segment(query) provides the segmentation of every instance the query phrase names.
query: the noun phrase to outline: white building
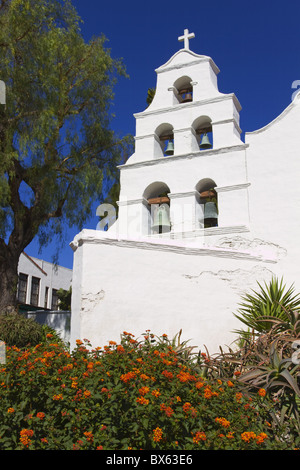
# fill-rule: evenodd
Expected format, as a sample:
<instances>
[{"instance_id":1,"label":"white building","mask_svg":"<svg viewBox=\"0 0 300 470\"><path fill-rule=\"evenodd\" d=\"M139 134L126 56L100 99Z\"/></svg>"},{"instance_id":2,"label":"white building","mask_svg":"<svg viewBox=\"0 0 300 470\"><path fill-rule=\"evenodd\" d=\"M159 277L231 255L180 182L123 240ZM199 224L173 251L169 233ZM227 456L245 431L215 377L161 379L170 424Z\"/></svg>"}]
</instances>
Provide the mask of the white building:
<instances>
[{"instance_id":1,"label":"white building","mask_svg":"<svg viewBox=\"0 0 300 470\"><path fill-rule=\"evenodd\" d=\"M213 353L221 346L228 345L237 337L232 330L243 327L234 316L241 293L257 286L256 281L269 281L273 275L283 276L287 284L295 283L295 287L300 290L299 277L300 249L298 241L300 234L299 214L300 188L298 181L300 171L300 92L278 118L262 129L246 134L244 143L240 137L241 131L239 123L240 104L234 93L224 94L218 90L218 67L210 57L196 54L189 49L189 40L194 36L184 31L184 47L172 56L169 61L157 69L157 84L155 98L147 109L135 115L136 121L135 152L120 169L121 179L118 220L108 231L84 230L76 236L71 245L74 251L71 345L79 338L88 338L94 346L102 346L110 340L119 340L121 333L125 330L139 336L147 329L158 335L165 333L171 338L182 329L182 338L202 349L204 344Z\"/></svg>"},{"instance_id":2,"label":"white building","mask_svg":"<svg viewBox=\"0 0 300 470\"><path fill-rule=\"evenodd\" d=\"M31 310L42 309L59 310L57 291L61 288L67 290L70 288L72 279L72 270L64 267L29 256L24 251L19 258L18 273L19 279L17 297L21 310Z\"/></svg>"}]
</instances>

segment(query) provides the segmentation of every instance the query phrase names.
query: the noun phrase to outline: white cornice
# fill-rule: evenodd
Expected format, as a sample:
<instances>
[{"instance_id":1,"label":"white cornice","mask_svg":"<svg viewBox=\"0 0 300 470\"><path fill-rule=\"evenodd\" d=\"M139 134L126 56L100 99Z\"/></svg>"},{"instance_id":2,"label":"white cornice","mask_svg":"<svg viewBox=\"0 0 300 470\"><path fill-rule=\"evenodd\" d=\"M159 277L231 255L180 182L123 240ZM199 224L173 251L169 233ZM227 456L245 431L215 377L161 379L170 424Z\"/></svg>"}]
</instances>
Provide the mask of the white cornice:
<instances>
[{"instance_id":1,"label":"white cornice","mask_svg":"<svg viewBox=\"0 0 300 470\"><path fill-rule=\"evenodd\" d=\"M127 163L123 165L119 165L118 169L122 170L133 169L148 166L164 164L171 161L189 159L208 156L216 156L224 153L228 153L234 151L241 151L246 149L250 144L240 144L242 145L237 145L226 147L214 149L198 151L196 152L192 152L185 154L168 156L160 157L155 159L138 162L130 164L131 163Z\"/></svg>"},{"instance_id":2,"label":"white cornice","mask_svg":"<svg viewBox=\"0 0 300 470\"><path fill-rule=\"evenodd\" d=\"M251 254L249 251L235 250L213 246L206 246L198 247L190 245L184 240L174 240L156 239L144 238L134 239L118 237L112 237L105 236L105 232L90 230L84 230L78 234L70 244L70 245L74 251L84 244L101 245L105 245L144 250L171 252L183 255L200 256L211 256L219 258L227 258L243 260L267 262L277 262L273 259L267 259L259 255ZM222 234L226 233L223 230Z\"/></svg>"},{"instance_id":3,"label":"white cornice","mask_svg":"<svg viewBox=\"0 0 300 470\"><path fill-rule=\"evenodd\" d=\"M133 116L137 119L144 118L149 115L155 115L164 113L175 112L180 110L184 107L193 107L206 105L208 104L220 102L226 100L232 99L234 102L238 112L242 109L242 108L238 99L234 93L226 94L221 94L220 92L220 96L215 97L202 100L189 102L185 103L180 103L164 108L152 110L146 110L138 113L134 113Z\"/></svg>"},{"instance_id":4,"label":"white cornice","mask_svg":"<svg viewBox=\"0 0 300 470\"><path fill-rule=\"evenodd\" d=\"M251 185L251 183L247 182L245 183L243 183L234 185L219 187L215 187L216 192L218 193L231 191L236 190L245 189Z\"/></svg>"},{"instance_id":5,"label":"white cornice","mask_svg":"<svg viewBox=\"0 0 300 470\"><path fill-rule=\"evenodd\" d=\"M181 49L175 53L166 63L154 70L157 74L169 71L174 69L178 69L187 67L204 62L210 62L210 64L215 73L217 74L221 71L219 69L211 57L205 55L201 55L197 54L190 50L186 49ZM172 64L173 60L182 53L187 53L196 60L191 60L190 62L185 59L182 63Z\"/></svg>"}]
</instances>

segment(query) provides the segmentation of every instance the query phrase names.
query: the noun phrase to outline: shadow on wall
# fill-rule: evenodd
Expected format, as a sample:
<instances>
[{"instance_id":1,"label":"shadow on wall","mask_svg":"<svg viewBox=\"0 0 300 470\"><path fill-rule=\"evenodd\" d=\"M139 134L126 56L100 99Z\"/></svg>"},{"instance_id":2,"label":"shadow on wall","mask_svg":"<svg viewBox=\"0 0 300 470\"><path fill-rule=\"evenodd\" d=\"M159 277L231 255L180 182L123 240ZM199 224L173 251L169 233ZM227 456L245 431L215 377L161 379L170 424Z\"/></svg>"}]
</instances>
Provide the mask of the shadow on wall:
<instances>
[{"instance_id":1,"label":"shadow on wall","mask_svg":"<svg viewBox=\"0 0 300 470\"><path fill-rule=\"evenodd\" d=\"M71 315L71 311L51 311L41 310L39 311L31 312L27 312L24 314L27 318L31 318L35 320L39 324L48 326L57 332L62 340L67 344L70 340L70 333Z\"/></svg>"}]
</instances>

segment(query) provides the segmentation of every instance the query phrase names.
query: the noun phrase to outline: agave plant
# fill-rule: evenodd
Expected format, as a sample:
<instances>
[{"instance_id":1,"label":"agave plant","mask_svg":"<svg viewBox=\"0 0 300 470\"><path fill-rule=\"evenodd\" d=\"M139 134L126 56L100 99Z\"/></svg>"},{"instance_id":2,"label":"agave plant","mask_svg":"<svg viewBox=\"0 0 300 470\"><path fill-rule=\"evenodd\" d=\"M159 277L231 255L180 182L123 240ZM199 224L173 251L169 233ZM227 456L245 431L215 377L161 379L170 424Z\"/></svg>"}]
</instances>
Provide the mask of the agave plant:
<instances>
[{"instance_id":1,"label":"agave plant","mask_svg":"<svg viewBox=\"0 0 300 470\"><path fill-rule=\"evenodd\" d=\"M292 285L287 289L282 279L280 281L274 276L268 286L266 282L264 286L257 282L260 290L256 291L252 289L252 293L248 293L244 295L237 311L234 316L242 322L253 332L257 334L266 333L272 328L274 320L280 321L283 328L291 329L291 317L287 312L293 311L296 314L300 309L300 298L299 294L294 294L294 286ZM245 335L244 330L236 330L235 332L241 335Z\"/></svg>"},{"instance_id":2,"label":"agave plant","mask_svg":"<svg viewBox=\"0 0 300 470\"><path fill-rule=\"evenodd\" d=\"M280 338L279 336L270 346L269 356L264 358L260 355L261 362L248 368L246 372L241 375L238 380L249 388L252 392L261 388L265 389L277 404L278 413L271 412L273 419L282 425L284 421L288 422L289 418L295 420L295 424L300 435L300 399L299 376L299 365L294 363L291 357L283 358L281 352L278 351L278 342Z\"/></svg>"}]
</instances>

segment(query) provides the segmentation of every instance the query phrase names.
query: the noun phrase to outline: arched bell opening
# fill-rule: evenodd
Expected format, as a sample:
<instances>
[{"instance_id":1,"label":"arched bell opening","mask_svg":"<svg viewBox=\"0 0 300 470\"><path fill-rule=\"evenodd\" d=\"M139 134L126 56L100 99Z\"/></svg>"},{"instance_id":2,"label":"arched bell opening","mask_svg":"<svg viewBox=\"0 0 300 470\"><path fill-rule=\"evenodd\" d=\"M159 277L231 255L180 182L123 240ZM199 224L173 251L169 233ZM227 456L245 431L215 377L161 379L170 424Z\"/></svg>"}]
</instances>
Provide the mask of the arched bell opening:
<instances>
[{"instance_id":1,"label":"arched bell opening","mask_svg":"<svg viewBox=\"0 0 300 470\"><path fill-rule=\"evenodd\" d=\"M170 211L170 200L168 194L170 193L170 189L165 183L161 182L154 182L148 186L144 192L143 198L147 200L148 218L148 233L153 234L158 234L170 232L171 228Z\"/></svg>"},{"instance_id":2,"label":"arched bell opening","mask_svg":"<svg viewBox=\"0 0 300 470\"><path fill-rule=\"evenodd\" d=\"M216 182L209 178L204 178L199 181L196 186L197 196L197 218L199 223L199 227L205 228L216 227L218 226L218 214L219 214L217 193L215 189L217 187Z\"/></svg>"},{"instance_id":3,"label":"arched bell opening","mask_svg":"<svg viewBox=\"0 0 300 470\"><path fill-rule=\"evenodd\" d=\"M201 116L195 120L192 126L194 133L195 138L197 142L197 145L200 150L207 150L213 148L213 134L211 120L208 116Z\"/></svg>"},{"instance_id":4,"label":"arched bell opening","mask_svg":"<svg viewBox=\"0 0 300 470\"><path fill-rule=\"evenodd\" d=\"M155 134L159 143L159 149L161 149L157 152L160 154L155 156L158 157L169 156L174 155L174 133L173 128L170 124L164 123L164 124L159 125L155 132Z\"/></svg>"},{"instance_id":5,"label":"arched bell opening","mask_svg":"<svg viewBox=\"0 0 300 470\"><path fill-rule=\"evenodd\" d=\"M177 103L185 103L192 102L193 100L193 89L192 82L191 78L187 76L183 76L175 81L173 87L175 98Z\"/></svg>"}]
</instances>

